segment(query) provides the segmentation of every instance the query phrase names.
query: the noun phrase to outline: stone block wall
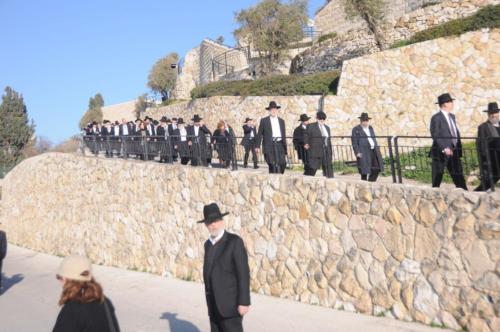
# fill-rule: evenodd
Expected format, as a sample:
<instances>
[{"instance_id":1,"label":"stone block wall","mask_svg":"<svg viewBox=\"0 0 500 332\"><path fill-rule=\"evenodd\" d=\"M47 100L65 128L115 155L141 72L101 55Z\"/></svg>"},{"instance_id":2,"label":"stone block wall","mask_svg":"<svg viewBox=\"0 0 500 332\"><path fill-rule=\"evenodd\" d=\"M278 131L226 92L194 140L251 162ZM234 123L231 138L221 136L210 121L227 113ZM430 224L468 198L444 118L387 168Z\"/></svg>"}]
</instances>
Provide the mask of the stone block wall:
<instances>
[{"instance_id":1,"label":"stone block wall","mask_svg":"<svg viewBox=\"0 0 500 332\"><path fill-rule=\"evenodd\" d=\"M302 73L311 73L339 68L344 61L367 54L379 52L380 50L376 43L373 35L366 24L360 24L359 19L343 22L340 17L343 12L343 0L338 1L332 1L322 10L318 13L319 19L316 24L327 32L337 32L337 37L324 42L305 51L294 60L301 65L293 70ZM416 0L412 1L397 1L399 5L394 6L393 2L387 2L390 9L379 29L383 38L382 43L384 49L388 48L397 41L408 39L418 32L452 20L472 15L484 6L500 4L500 0L464 0L426 1ZM336 13L321 17L332 10ZM433 5L420 8L427 3Z\"/></svg>"},{"instance_id":2,"label":"stone block wall","mask_svg":"<svg viewBox=\"0 0 500 332\"><path fill-rule=\"evenodd\" d=\"M372 123L378 135L429 135L429 122L432 114L438 110L435 104L437 95L449 91L456 99L456 113L462 136L477 136L477 126L486 120L483 111L489 102L500 100L500 30L467 33L457 38L443 38L392 50L377 53L350 60L344 63L337 96L325 96L324 101L324 109L328 116L327 123L331 126L333 135L350 135L352 128L359 123L358 117L361 112L368 112L373 119ZM268 114L265 108L272 99L283 105L280 114L285 120L287 132L290 137L301 113L306 113L313 117L320 106L320 96L308 96L228 97L220 96L181 103L166 107L148 110L146 114L159 119L162 115L182 117L190 120L195 113L204 117L209 128L215 129L218 119L225 119L232 125L238 136L243 135L241 126L246 116L258 119Z\"/></svg>"},{"instance_id":3,"label":"stone block wall","mask_svg":"<svg viewBox=\"0 0 500 332\"><path fill-rule=\"evenodd\" d=\"M435 5L422 8L388 20L383 28L386 46L389 46L399 40L409 39L413 35L418 32L452 20L470 16L486 5L496 5L500 4L500 0L448 0Z\"/></svg>"},{"instance_id":4,"label":"stone block wall","mask_svg":"<svg viewBox=\"0 0 500 332\"><path fill-rule=\"evenodd\" d=\"M214 201L231 214L226 217L227 229L241 235L248 249L252 291L333 308L444 325L456 329L466 326L469 331L499 331L500 292L500 198L499 194L469 193L458 190L444 190L402 185L376 184L288 175L264 175L245 172L163 165L151 163L90 158L66 154L49 153L25 160L7 175L2 184L1 217L11 242L32 249L58 255L85 253L96 263L146 271L200 282L202 277L203 243L208 236L204 226L196 223L202 216L202 205Z\"/></svg>"}]
</instances>

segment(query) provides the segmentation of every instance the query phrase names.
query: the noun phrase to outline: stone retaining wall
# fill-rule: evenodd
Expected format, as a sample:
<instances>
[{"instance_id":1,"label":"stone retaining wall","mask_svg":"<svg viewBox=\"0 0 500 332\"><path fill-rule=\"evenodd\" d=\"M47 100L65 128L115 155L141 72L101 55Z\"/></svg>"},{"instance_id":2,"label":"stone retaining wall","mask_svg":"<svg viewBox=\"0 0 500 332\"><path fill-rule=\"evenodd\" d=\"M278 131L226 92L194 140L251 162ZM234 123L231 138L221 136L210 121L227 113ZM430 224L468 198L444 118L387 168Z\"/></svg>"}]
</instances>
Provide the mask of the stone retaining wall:
<instances>
[{"instance_id":1,"label":"stone retaining wall","mask_svg":"<svg viewBox=\"0 0 500 332\"><path fill-rule=\"evenodd\" d=\"M471 331L498 331L500 327L499 313L500 293L500 196L496 194L467 193L460 190L434 190L430 188L355 182L287 175L263 175L245 172L162 165L154 163L89 158L67 154L49 153L25 160L7 175L2 184L2 221L11 241L18 245L56 255L86 253L95 263L145 271L200 282L202 274L203 243L208 235L204 226L196 223L201 217L203 205L213 201L219 202L223 210L232 212L226 219L229 230L242 235L249 252L252 290L256 292L339 309L445 325L456 329L466 327Z\"/></svg>"}]
</instances>

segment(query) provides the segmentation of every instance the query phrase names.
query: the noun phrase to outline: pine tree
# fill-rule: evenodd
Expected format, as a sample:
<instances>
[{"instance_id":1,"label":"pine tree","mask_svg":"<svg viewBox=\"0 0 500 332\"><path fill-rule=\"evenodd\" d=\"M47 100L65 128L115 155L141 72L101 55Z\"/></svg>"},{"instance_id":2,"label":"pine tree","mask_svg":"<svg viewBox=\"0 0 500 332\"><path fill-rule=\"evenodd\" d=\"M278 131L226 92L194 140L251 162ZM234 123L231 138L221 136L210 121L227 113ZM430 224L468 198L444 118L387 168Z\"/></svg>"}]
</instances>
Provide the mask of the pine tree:
<instances>
[{"instance_id":1,"label":"pine tree","mask_svg":"<svg viewBox=\"0 0 500 332\"><path fill-rule=\"evenodd\" d=\"M35 127L33 121L29 122L27 108L24 102L22 95L12 89L11 87L7 86L0 105L0 166L5 167L11 167L22 159L23 155L23 151L33 137Z\"/></svg>"}]
</instances>

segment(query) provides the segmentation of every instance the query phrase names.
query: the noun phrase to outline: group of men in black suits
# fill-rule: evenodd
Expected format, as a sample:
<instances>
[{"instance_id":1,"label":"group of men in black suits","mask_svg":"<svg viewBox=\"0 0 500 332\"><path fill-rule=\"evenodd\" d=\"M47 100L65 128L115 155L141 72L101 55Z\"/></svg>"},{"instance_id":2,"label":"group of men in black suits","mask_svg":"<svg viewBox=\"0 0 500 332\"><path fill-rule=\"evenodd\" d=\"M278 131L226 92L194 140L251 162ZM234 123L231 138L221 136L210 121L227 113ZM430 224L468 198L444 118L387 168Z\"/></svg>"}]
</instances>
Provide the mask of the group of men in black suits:
<instances>
[{"instance_id":1,"label":"group of men in black suits","mask_svg":"<svg viewBox=\"0 0 500 332\"><path fill-rule=\"evenodd\" d=\"M448 93L444 93L438 97L437 105L439 106L439 111L431 117L430 130L433 142L429 155L432 159L432 187L439 187L441 183L445 169L447 169L456 187L467 190L461 159L463 155L462 145L460 131L453 113L454 107L454 98ZM499 114L498 103L492 102L485 111L488 115L487 121L478 127L478 131L476 145L481 174L481 183L474 191L486 191L496 184L500 178L500 135Z\"/></svg>"},{"instance_id":2,"label":"group of men in black suits","mask_svg":"<svg viewBox=\"0 0 500 332\"><path fill-rule=\"evenodd\" d=\"M322 168L324 176L328 178L333 177L333 155L331 139L331 132L329 126L325 124L326 116L325 112L319 111L316 115L317 122L310 123L310 117L303 113L300 117L301 124L295 128L293 135L293 143L299 160L302 160L304 167L304 175L314 176L319 168ZM361 179L374 182L377 178L379 173L383 171L384 167L383 161L374 130L369 124L370 118L367 113L362 113L360 117L360 124L353 128L351 140L356 159L358 170L361 175Z\"/></svg>"}]
</instances>

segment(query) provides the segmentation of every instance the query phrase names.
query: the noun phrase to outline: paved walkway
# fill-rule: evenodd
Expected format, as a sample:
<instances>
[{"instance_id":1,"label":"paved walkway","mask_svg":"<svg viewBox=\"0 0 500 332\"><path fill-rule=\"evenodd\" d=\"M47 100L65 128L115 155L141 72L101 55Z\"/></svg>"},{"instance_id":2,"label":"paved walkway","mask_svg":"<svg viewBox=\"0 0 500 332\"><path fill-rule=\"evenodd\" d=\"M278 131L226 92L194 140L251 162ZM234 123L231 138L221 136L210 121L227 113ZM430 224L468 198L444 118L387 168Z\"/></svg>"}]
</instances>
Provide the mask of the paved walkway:
<instances>
[{"instance_id":1,"label":"paved walkway","mask_svg":"<svg viewBox=\"0 0 500 332\"><path fill-rule=\"evenodd\" d=\"M166 332L170 331L181 332L209 331L202 284L181 281L143 273L108 267L95 266L94 270L97 280L102 283L106 294L113 300L122 331ZM54 277L61 258L32 251L11 245L4 266L6 292L0 296L0 332L20 332L51 331L59 309L57 303L61 287ZM444 331L423 325L398 321L392 319L362 315L329 309L261 295L252 294L253 306L244 321L245 331L312 331L317 332L328 331L397 332Z\"/></svg>"}]
</instances>

